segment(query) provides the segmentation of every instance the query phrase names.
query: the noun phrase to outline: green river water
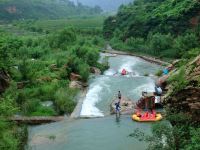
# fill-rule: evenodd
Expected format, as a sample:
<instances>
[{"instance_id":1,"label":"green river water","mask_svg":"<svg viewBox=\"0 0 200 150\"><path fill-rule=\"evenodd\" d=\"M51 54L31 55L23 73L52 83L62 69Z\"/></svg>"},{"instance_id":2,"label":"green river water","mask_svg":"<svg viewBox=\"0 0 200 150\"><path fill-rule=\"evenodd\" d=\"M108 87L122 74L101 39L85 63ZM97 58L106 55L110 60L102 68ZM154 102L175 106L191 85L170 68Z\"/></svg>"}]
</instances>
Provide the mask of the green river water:
<instances>
[{"instance_id":1,"label":"green river water","mask_svg":"<svg viewBox=\"0 0 200 150\"><path fill-rule=\"evenodd\" d=\"M154 91L154 87L155 79L154 75L157 70L161 68L160 66L147 62L139 58L130 56L118 55L118 56L109 58L110 69L106 70L103 75L94 76L93 75L89 81L89 85L87 93L82 105L82 108L80 114L80 119L70 119L66 118L64 121L50 124L29 127L29 135L27 149L38 150L142 150L146 149L147 145L146 143L140 142L136 139L127 136L134 131L134 129L138 128L146 133L150 133L151 123L139 123L131 121L131 116L125 115L116 120L116 115L109 115L110 104L114 97L116 97L118 91L120 90L123 96L133 99L135 102L140 97L142 91ZM132 73L131 75L121 76L119 74L123 68ZM91 119L84 119L85 116ZM144 76L144 74L149 74L149 76ZM104 57L105 53L101 55Z\"/></svg>"}]
</instances>

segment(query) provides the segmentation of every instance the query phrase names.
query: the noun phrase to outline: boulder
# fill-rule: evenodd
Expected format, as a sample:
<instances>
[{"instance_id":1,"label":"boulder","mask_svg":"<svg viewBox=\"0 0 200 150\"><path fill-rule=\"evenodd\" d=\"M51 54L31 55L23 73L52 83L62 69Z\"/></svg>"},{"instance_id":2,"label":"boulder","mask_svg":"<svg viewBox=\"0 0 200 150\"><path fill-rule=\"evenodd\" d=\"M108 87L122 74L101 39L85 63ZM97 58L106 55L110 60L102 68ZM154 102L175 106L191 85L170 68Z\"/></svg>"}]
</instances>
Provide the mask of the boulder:
<instances>
[{"instance_id":1,"label":"boulder","mask_svg":"<svg viewBox=\"0 0 200 150\"><path fill-rule=\"evenodd\" d=\"M123 97L122 98L120 102L120 105L121 109L120 114L125 115L132 115L135 109L135 103L131 100L127 98ZM115 102L116 104L119 100L117 98L113 100L110 106L110 112L111 114L115 114L116 113L115 109L116 110Z\"/></svg>"},{"instance_id":2,"label":"boulder","mask_svg":"<svg viewBox=\"0 0 200 150\"><path fill-rule=\"evenodd\" d=\"M70 80L72 81L76 81L81 80L81 76L77 74L73 73L71 73L70 76Z\"/></svg>"},{"instance_id":3,"label":"boulder","mask_svg":"<svg viewBox=\"0 0 200 150\"><path fill-rule=\"evenodd\" d=\"M90 67L90 72L96 75L100 75L101 74L101 70L98 68L94 67Z\"/></svg>"},{"instance_id":4,"label":"boulder","mask_svg":"<svg viewBox=\"0 0 200 150\"><path fill-rule=\"evenodd\" d=\"M88 86L87 83L85 83L78 81L71 81L69 85L70 88L81 89L83 89L87 87Z\"/></svg>"},{"instance_id":5,"label":"boulder","mask_svg":"<svg viewBox=\"0 0 200 150\"><path fill-rule=\"evenodd\" d=\"M156 81L156 85L160 87L162 87L163 90L166 86L167 79L169 78L169 75L165 75L161 77Z\"/></svg>"}]
</instances>

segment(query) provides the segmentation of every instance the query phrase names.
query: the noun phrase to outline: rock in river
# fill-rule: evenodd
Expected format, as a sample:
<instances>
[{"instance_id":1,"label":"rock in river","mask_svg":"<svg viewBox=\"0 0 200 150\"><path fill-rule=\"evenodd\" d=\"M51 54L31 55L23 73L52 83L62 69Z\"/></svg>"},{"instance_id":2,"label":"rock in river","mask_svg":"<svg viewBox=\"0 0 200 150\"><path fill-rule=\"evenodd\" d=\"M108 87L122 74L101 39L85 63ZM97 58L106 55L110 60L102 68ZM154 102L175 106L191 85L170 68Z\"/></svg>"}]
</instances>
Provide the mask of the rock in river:
<instances>
[{"instance_id":1,"label":"rock in river","mask_svg":"<svg viewBox=\"0 0 200 150\"><path fill-rule=\"evenodd\" d=\"M122 98L120 102L121 111L119 112L123 115L132 115L134 111L135 105L135 103L131 100L127 98L123 97ZM115 111L115 107L116 109L115 103L119 101L117 98L113 100L110 106L110 110L111 114L115 114L116 113Z\"/></svg>"}]
</instances>

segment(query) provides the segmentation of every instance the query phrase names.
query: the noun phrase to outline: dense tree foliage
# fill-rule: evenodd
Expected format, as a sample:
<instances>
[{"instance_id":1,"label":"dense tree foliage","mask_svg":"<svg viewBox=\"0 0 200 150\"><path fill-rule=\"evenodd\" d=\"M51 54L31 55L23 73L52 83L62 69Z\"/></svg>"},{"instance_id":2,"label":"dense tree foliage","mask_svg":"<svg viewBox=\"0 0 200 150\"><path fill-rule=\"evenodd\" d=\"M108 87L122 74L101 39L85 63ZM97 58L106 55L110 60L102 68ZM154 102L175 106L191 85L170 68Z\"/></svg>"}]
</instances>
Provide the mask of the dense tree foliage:
<instances>
[{"instance_id":1,"label":"dense tree foliage","mask_svg":"<svg viewBox=\"0 0 200 150\"><path fill-rule=\"evenodd\" d=\"M152 127L152 135L149 135L145 134L138 129L135 130L134 133L130 134L131 137L134 137L139 140L142 141L149 143L148 150L175 150L182 149L186 150L199 149L199 137L200 133L199 129L200 129L199 125L194 123L191 119L190 116L188 116L182 113L174 114L172 113L167 115L167 119L172 123L172 126L169 122L163 121L164 122L155 123Z\"/></svg>"},{"instance_id":2,"label":"dense tree foliage","mask_svg":"<svg viewBox=\"0 0 200 150\"><path fill-rule=\"evenodd\" d=\"M121 6L117 14L117 15L107 18L104 23L104 34L105 38L111 39L110 43L114 48L122 50L127 50L135 52L145 53L160 57L179 58L187 51L191 49L199 46L199 16L200 2L197 0L189 1L191 0L184 0L180 1L174 0L135 0L132 4L125 6Z\"/></svg>"},{"instance_id":3,"label":"dense tree foliage","mask_svg":"<svg viewBox=\"0 0 200 150\"><path fill-rule=\"evenodd\" d=\"M6 92L0 94L0 130L1 128L0 137L0 149L12 150L23 149L24 144L27 134L26 127L17 125L11 122L8 122L8 118L16 114L30 116L53 116L66 114L70 114L76 105L75 97L78 91L77 89L69 89L70 75L72 73L80 74L80 81L85 82L87 81L90 74L90 67L96 66L103 70L106 66L102 65L97 62L99 58L99 47L103 45L103 39L96 28L86 30L70 28L60 28L55 31L53 30L49 33L35 31L31 33L24 28L24 29L27 34L23 36L0 30L1 35L0 40L0 70L3 70L9 74L10 78L10 85ZM53 103L51 106L47 106L43 103L51 101ZM23 24L28 23L25 20ZM95 33L97 36L93 36Z\"/></svg>"},{"instance_id":4,"label":"dense tree foliage","mask_svg":"<svg viewBox=\"0 0 200 150\"><path fill-rule=\"evenodd\" d=\"M24 89L17 91L20 93L16 99L17 103L21 105L20 106L25 114L30 115L38 110L43 110L40 106L40 101L54 100L55 95L54 94L59 88L63 88L63 85L67 86L70 75L72 72L80 75L83 81L87 81L89 74L90 70L90 66L98 66L97 60L99 59L99 52L97 48L93 45L93 41L86 41L82 42L82 37L76 33L75 29L67 28L52 34L40 37L38 39L30 38L21 38L7 35L0 37L1 45L0 50L2 51L0 59L1 69L8 71L14 81L18 82L22 82L22 84L27 84ZM50 114L56 114L52 110ZM69 97L70 101L74 98ZM71 111L66 111L70 113L73 109L70 109ZM67 94L71 94L74 92L70 92ZM74 108L74 104L72 103L72 104Z\"/></svg>"},{"instance_id":5,"label":"dense tree foliage","mask_svg":"<svg viewBox=\"0 0 200 150\"><path fill-rule=\"evenodd\" d=\"M87 6L81 5L83 4L76 5L72 2L68 0L28 0L30 1L24 0L3 0L5 1L0 1L0 20L8 21L22 19L53 19L64 18L81 15L93 15L101 13L102 10L98 7L91 8Z\"/></svg>"}]
</instances>

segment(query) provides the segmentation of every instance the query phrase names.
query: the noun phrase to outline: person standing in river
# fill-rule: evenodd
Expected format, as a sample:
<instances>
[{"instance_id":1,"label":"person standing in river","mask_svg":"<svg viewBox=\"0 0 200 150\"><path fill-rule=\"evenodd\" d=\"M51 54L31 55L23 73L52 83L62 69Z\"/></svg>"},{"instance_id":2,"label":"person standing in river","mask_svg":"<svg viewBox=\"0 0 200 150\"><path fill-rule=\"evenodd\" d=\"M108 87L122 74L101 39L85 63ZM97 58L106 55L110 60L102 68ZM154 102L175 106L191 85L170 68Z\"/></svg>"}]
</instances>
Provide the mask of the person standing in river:
<instances>
[{"instance_id":1,"label":"person standing in river","mask_svg":"<svg viewBox=\"0 0 200 150\"><path fill-rule=\"evenodd\" d=\"M121 106L120 108L121 97L121 93L122 92L118 91L118 100L115 104L116 108L116 115L120 114L120 110Z\"/></svg>"}]
</instances>

